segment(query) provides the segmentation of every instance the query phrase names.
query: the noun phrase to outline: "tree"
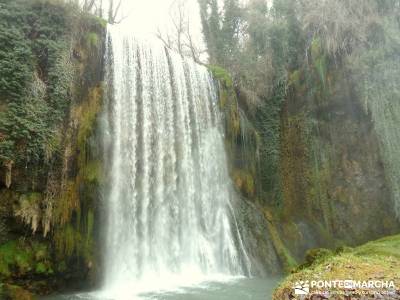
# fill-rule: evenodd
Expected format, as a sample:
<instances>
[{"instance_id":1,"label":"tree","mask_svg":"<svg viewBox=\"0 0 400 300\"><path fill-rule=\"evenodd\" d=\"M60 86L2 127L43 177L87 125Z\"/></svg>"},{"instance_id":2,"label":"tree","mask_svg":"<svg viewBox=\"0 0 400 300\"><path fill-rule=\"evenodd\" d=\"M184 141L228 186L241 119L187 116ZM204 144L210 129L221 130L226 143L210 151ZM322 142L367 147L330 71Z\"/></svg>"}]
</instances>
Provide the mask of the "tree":
<instances>
[{"instance_id":1,"label":"tree","mask_svg":"<svg viewBox=\"0 0 400 300\"><path fill-rule=\"evenodd\" d=\"M176 0L171 4L169 13L172 26L168 28L163 30L158 28L156 35L164 44L167 48L177 52L182 56L191 56L197 63L201 63L201 54L205 52L198 45L193 36L193 31L192 33L189 14L189 10L186 0Z\"/></svg>"},{"instance_id":2,"label":"tree","mask_svg":"<svg viewBox=\"0 0 400 300\"><path fill-rule=\"evenodd\" d=\"M122 2L122 0L117 1L119 2L114 2L114 0L109 0L108 17L108 22L112 24L121 22L125 17L124 17L117 19L118 17Z\"/></svg>"},{"instance_id":3,"label":"tree","mask_svg":"<svg viewBox=\"0 0 400 300\"><path fill-rule=\"evenodd\" d=\"M370 30L379 19L377 13L379 7L376 0L352 1L345 1L341 0L333 1L305 0L300 0L301 6L299 13L303 27L309 34L312 38L317 37L319 38L325 51L332 56L339 56L345 54L351 53L352 50L368 41L368 34Z\"/></svg>"},{"instance_id":4,"label":"tree","mask_svg":"<svg viewBox=\"0 0 400 300\"><path fill-rule=\"evenodd\" d=\"M218 0L198 0L200 11L201 20L203 28L203 32L210 58L210 63L221 65L225 67L231 64L238 49L239 45L242 26L243 24L242 11L238 0L223 0L223 7L219 7Z\"/></svg>"},{"instance_id":5,"label":"tree","mask_svg":"<svg viewBox=\"0 0 400 300\"><path fill-rule=\"evenodd\" d=\"M96 3L96 0L85 0L83 4L83 9L84 11L88 11L88 12L92 11L92 10Z\"/></svg>"},{"instance_id":6,"label":"tree","mask_svg":"<svg viewBox=\"0 0 400 300\"><path fill-rule=\"evenodd\" d=\"M122 13L123 9L123 5L128 0L69 0L68 2L76 5L80 5L83 12L87 13L91 13L96 15L102 18L106 16L108 23L113 24L120 23L129 16L129 12L124 14Z\"/></svg>"},{"instance_id":7,"label":"tree","mask_svg":"<svg viewBox=\"0 0 400 300\"><path fill-rule=\"evenodd\" d=\"M200 15L203 29L204 38L206 43L210 61L210 63L215 64L221 59L218 49L223 45L220 41L220 34L221 30L220 25L220 17L217 0L199 0Z\"/></svg>"}]
</instances>

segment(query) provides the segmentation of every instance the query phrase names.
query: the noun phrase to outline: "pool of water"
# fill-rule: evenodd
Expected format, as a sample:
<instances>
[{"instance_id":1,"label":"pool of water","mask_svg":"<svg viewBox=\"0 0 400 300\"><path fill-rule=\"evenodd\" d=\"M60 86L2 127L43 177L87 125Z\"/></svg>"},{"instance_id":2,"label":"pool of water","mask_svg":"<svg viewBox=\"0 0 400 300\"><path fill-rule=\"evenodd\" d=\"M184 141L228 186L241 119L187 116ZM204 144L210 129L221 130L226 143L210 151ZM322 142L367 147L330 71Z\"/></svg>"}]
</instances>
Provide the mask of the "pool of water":
<instances>
[{"instance_id":1,"label":"pool of water","mask_svg":"<svg viewBox=\"0 0 400 300\"><path fill-rule=\"evenodd\" d=\"M223 281L207 281L191 286L175 288L171 290L160 290L137 293L131 292L126 289L112 292L108 291L99 291L87 293L81 293L66 295L62 295L47 297L42 299L49 300L270 300L274 289L279 282L279 278L258 279L240 278Z\"/></svg>"}]
</instances>

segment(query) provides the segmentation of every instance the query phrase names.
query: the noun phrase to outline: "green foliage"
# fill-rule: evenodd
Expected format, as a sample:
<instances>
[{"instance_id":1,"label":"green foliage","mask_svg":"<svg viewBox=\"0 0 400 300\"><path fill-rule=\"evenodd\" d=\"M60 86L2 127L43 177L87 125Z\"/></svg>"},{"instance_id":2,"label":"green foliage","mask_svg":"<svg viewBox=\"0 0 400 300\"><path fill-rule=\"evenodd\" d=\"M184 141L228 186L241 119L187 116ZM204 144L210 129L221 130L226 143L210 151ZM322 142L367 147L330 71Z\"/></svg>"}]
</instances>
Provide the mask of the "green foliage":
<instances>
[{"instance_id":1,"label":"green foliage","mask_svg":"<svg viewBox=\"0 0 400 300\"><path fill-rule=\"evenodd\" d=\"M234 60L239 39L239 33L242 19L240 18L242 12L240 8L238 0L224 0L223 3L224 9L221 13L218 1L216 0L199 0L200 13L205 39L210 57L210 61L214 64L218 64L226 67L230 62Z\"/></svg>"},{"instance_id":2,"label":"green foliage","mask_svg":"<svg viewBox=\"0 0 400 300\"><path fill-rule=\"evenodd\" d=\"M289 250L283 242L279 233L278 228L279 227L277 223L275 223L274 219L269 211L265 209L264 213L267 223L269 234L275 250L279 258L284 272L287 273L291 272L297 265L296 261Z\"/></svg>"},{"instance_id":3,"label":"green foliage","mask_svg":"<svg viewBox=\"0 0 400 300\"><path fill-rule=\"evenodd\" d=\"M398 235L396 236L391 236L380 239L379 240L370 242L359 247L354 250L354 255L367 256L380 256L393 257L400 261L400 236Z\"/></svg>"},{"instance_id":4,"label":"green foliage","mask_svg":"<svg viewBox=\"0 0 400 300\"><path fill-rule=\"evenodd\" d=\"M283 159L281 146L282 142L281 132L283 104L287 104L288 108L302 109L307 113L318 105L326 105L333 97L331 88L337 68L349 68L348 74L356 79L354 84L370 110L375 108L375 114L389 114L382 109L382 101L371 101L371 99L386 99L387 107L396 108L399 97L398 87L399 35L400 21L398 17L400 10L399 1L365 0L361 4L356 1L282 0L274 0L271 8L262 0L251 0L240 6L234 1L227 6L218 8L217 1L200 0L204 34L212 64L222 66L231 74L235 88L239 93L239 104L256 130L259 136L260 182L264 198L274 199L280 204L282 184L278 174ZM377 127L393 138L386 138L392 141L398 140L398 135L395 131L396 117L381 117L385 124L375 121ZM228 41L223 30L224 24L235 24L239 29L235 38L225 43L230 50L223 49L222 41ZM393 180L395 199L400 199L400 185ZM393 179L400 168L396 162L396 167L387 166L387 170L393 169ZM224 81L224 73L213 70L214 76ZM388 161L400 161L393 154ZM387 120L393 120L389 126ZM396 142L395 149L400 149ZM393 142L389 143L393 149Z\"/></svg>"},{"instance_id":5,"label":"green foliage","mask_svg":"<svg viewBox=\"0 0 400 300\"><path fill-rule=\"evenodd\" d=\"M12 27L7 31L5 27L4 20L1 25L2 30L0 32L0 43L2 46L0 49L0 76L1 80L0 91L0 99L9 103L15 101L20 101L27 84L32 80L33 62L33 55L29 43L26 43L24 33ZM4 18L4 15L2 15L0 10L0 18Z\"/></svg>"},{"instance_id":6,"label":"green foliage","mask_svg":"<svg viewBox=\"0 0 400 300\"><path fill-rule=\"evenodd\" d=\"M86 35L86 43L88 48L90 49L92 47L98 47L99 45L99 39L98 34L94 32L91 32Z\"/></svg>"},{"instance_id":7,"label":"green foliage","mask_svg":"<svg viewBox=\"0 0 400 300\"><path fill-rule=\"evenodd\" d=\"M321 56L317 58L313 61L313 62L321 83L322 83L322 87L325 88L326 86L327 65L327 60L325 56Z\"/></svg>"},{"instance_id":8,"label":"green foliage","mask_svg":"<svg viewBox=\"0 0 400 300\"><path fill-rule=\"evenodd\" d=\"M21 1L7 1L3 0L0 9L0 76L1 80L0 89L0 104L4 107L0 112L0 161L13 161L18 165L24 165L42 162L57 151L58 145L55 144L58 127L65 117L70 100L70 89L73 71L69 58L70 37L68 21L69 13L64 5L42 1L25 2Z\"/></svg>"},{"instance_id":9,"label":"green foliage","mask_svg":"<svg viewBox=\"0 0 400 300\"><path fill-rule=\"evenodd\" d=\"M233 86L233 81L228 71L223 68L219 66L213 65L208 65L209 70L212 72L213 76L225 85L225 87L230 88L234 87Z\"/></svg>"},{"instance_id":10,"label":"green foliage","mask_svg":"<svg viewBox=\"0 0 400 300\"><path fill-rule=\"evenodd\" d=\"M2 141L0 144L2 151L0 155L1 158L9 160L22 160L30 162L31 161L39 161L44 153L45 142L49 139L53 132L46 121L49 114L49 109L46 103L43 99L35 98L25 99L25 102L21 104L17 103L10 103L7 107L7 111L0 113L0 130L7 134L7 140ZM15 158L16 154L21 156Z\"/></svg>"},{"instance_id":11,"label":"green foliage","mask_svg":"<svg viewBox=\"0 0 400 300\"><path fill-rule=\"evenodd\" d=\"M333 253L331 250L323 248L318 248L314 249L311 249L306 252L305 260L304 264L300 265L298 269L300 269L308 267L315 263L319 263L323 260L328 259Z\"/></svg>"},{"instance_id":12,"label":"green foliage","mask_svg":"<svg viewBox=\"0 0 400 300\"><path fill-rule=\"evenodd\" d=\"M282 104L286 96L286 82L281 82L279 85L277 84L273 91L272 96L267 102L262 103L256 116L256 127L260 133L260 154L261 172L260 176L262 181L262 185L263 191L267 193L273 199L279 203L281 199L280 188L279 168L280 156L281 124L281 112Z\"/></svg>"},{"instance_id":13,"label":"green foliage","mask_svg":"<svg viewBox=\"0 0 400 300\"><path fill-rule=\"evenodd\" d=\"M256 54L262 55L265 53L268 43L269 32L270 28L269 23L265 17L268 13L268 6L266 2L258 0L260 1L253 1L244 12L245 17L247 21L247 29L249 36L249 47L253 49Z\"/></svg>"},{"instance_id":14,"label":"green foliage","mask_svg":"<svg viewBox=\"0 0 400 300\"><path fill-rule=\"evenodd\" d=\"M258 164L260 173L257 190L261 190L263 199L274 199L279 203L281 198L280 191L279 167L280 161L280 138L281 114L282 106L286 98L288 82L288 69L293 69L298 67L302 53L298 50L304 46L305 40L296 13L298 5L292 1L276 0L271 11L263 0L254 0L243 6L236 6L235 18L231 16L230 8L220 13L219 19L222 24L235 20L240 36L233 40L235 45L230 46L229 51L221 51L216 54L210 51L211 61L227 69L234 79L235 87L240 93L241 106L245 109L249 119L253 124L259 138L257 147L258 155L253 155L253 159L259 158ZM214 47L222 50L215 41L225 40L223 31L214 31L214 38L209 38L204 30L206 40L209 49ZM218 69L212 71L215 77L227 81L225 74ZM205 28L211 28L214 21L211 8L208 21Z\"/></svg>"},{"instance_id":15,"label":"green foliage","mask_svg":"<svg viewBox=\"0 0 400 300\"><path fill-rule=\"evenodd\" d=\"M0 295L1 299L10 299L15 300L13 299L22 300L35 300L36 298L35 296L28 291L24 289L19 286L10 284L0 284Z\"/></svg>"},{"instance_id":16,"label":"green foliage","mask_svg":"<svg viewBox=\"0 0 400 300\"><path fill-rule=\"evenodd\" d=\"M83 215L79 214L78 218L75 221L65 225L56 229L54 237L56 249L57 259L69 261L75 258L83 259L87 263L93 260L94 242L93 234L94 228L94 212L90 209L85 211Z\"/></svg>"},{"instance_id":17,"label":"green foliage","mask_svg":"<svg viewBox=\"0 0 400 300\"><path fill-rule=\"evenodd\" d=\"M93 15L90 15L89 18L91 18L91 24L92 22L95 26L98 25L104 29L106 28L108 23L107 20L104 19Z\"/></svg>"},{"instance_id":18,"label":"green foliage","mask_svg":"<svg viewBox=\"0 0 400 300\"><path fill-rule=\"evenodd\" d=\"M30 290L36 290L36 282L55 273L71 271L93 264L95 218L94 203L97 199L98 182L101 178L101 164L92 155L91 136L95 128L96 117L101 108L102 88L99 83L101 70L96 63L101 59L100 45L105 25L104 20L85 14L61 0L0 0L0 165L8 162L12 165L13 185L6 191L20 191L14 199L9 198L11 203L7 208L7 227L3 230L3 217L0 211L0 282L18 280ZM9 241L20 233L28 235L28 226L39 232L31 238ZM47 283L39 282L41 291L49 292L54 281ZM8 229L11 209L18 222L18 227L13 223ZM30 193L31 190L42 191L42 194ZM40 237L44 232L49 233L45 239ZM54 258L58 259L57 265L51 264ZM0 195L1 200L9 200Z\"/></svg>"},{"instance_id":19,"label":"green foliage","mask_svg":"<svg viewBox=\"0 0 400 300\"><path fill-rule=\"evenodd\" d=\"M49 249L47 245L42 243L19 240L12 240L0 246L0 278L6 278L14 274L24 275L31 274L37 274L46 275L54 272L51 264L51 259Z\"/></svg>"}]
</instances>

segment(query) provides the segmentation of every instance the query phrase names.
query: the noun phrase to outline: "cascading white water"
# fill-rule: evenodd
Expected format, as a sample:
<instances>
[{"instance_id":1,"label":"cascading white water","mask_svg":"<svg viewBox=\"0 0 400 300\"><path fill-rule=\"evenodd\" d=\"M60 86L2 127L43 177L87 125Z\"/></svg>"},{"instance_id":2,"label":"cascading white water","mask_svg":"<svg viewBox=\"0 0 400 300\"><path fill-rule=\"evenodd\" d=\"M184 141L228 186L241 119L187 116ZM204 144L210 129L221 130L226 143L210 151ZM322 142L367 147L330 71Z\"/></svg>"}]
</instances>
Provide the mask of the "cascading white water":
<instances>
[{"instance_id":1,"label":"cascading white water","mask_svg":"<svg viewBox=\"0 0 400 300\"><path fill-rule=\"evenodd\" d=\"M161 44L141 41L117 27L110 26L108 30L106 69L110 90L107 117L107 133L111 142L109 154L109 183L106 232L106 289L120 289L122 285L134 289L155 289L167 283L179 285L222 275L234 276L248 274L249 262L238 230L233 208L230 200L234 193L228 173L215 88L211 77L206 68L167 50ZM149 283L150 287L141 286Z\"/></svg>"}]
</instances>

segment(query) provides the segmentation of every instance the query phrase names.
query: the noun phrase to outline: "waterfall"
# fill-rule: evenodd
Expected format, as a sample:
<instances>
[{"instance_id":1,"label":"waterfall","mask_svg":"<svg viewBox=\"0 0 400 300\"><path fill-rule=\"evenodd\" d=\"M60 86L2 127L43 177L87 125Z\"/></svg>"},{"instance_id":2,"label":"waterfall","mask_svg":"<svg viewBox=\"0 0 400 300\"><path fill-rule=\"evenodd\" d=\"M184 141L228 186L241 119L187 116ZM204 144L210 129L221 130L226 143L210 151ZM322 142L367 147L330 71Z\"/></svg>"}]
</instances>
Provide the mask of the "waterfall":
<instances>
[{"instance_id":1,"label":"waterfall","mask_svg":"<svg viewBox=\"0 0 400 300\"><path fill-rule=\"evenodd\" d=\"M217 103L217 96L213 81L207 69L168 50L157 42L144 41L116 26L109 26L108 31L106 57L106 74L109 86L105 130L108 142L108 175L105 272L106 289L129 285L133 289L144 282L154 286L166 282L179 284L221 276L242 276L248 274L250 265L237 225L232 197L235 196L227 168L220 115Z\"/></svg>"}]
</instances>

